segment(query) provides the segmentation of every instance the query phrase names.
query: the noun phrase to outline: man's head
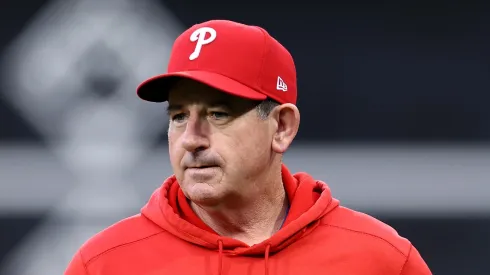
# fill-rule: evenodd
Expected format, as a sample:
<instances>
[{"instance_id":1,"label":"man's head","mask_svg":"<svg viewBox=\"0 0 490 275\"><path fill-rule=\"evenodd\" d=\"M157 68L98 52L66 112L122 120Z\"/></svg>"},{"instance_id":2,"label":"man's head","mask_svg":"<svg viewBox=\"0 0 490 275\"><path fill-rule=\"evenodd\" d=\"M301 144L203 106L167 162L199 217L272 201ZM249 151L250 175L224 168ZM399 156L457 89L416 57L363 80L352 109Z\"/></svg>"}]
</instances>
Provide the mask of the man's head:
<instances>
[{"instance_id":1,"label":"man's head","mask_svg":"<svg viewBox=\"0 0 490 275\"><path fill-rule=\"evenodd\" d=\"M168 132L170 160L177 179L187 197L196 202L208 205L216 205L225 200L237 200L260 193L263 186L256 185L270 180L270 172L280 171L281 157L293 140L299 128L299 111L294 104L276 104L272 101L261 102L233 96L192 80L184 80L174 87L169 94L169 111L170 123Z\"/></svg>"},{"instance_id":2,"label":"man's head","mask_svg":"<svg viewBox=\"0 0 490 275\"><path fill-rule=\"evenodd\" d=\"M296 73L293 59L287 50L264 30L260 28L223 20L214 20L193 26L178 37L173 47L167 73L151 78L140 85L137 90L140 97L145 100L157 102L168 101L170 124L168 132L171 163L178 181L187 197L198 204L215 205L225 201L229 202L263 193L267 186L267 182L276 181L280 174L281 157L293 140L299 128L299 111L295 105L297 96L296 87Z\"/></svg>"}]
</instances>

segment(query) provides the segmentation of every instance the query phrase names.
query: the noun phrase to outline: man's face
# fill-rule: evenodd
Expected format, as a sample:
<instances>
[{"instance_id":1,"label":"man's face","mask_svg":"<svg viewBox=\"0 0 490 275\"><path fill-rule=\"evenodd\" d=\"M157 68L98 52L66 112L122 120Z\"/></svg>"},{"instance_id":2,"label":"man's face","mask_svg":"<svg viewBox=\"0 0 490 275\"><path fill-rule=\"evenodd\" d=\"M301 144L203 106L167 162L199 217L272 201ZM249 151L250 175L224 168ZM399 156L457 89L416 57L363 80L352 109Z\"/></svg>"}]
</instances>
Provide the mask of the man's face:
<instances>
[{"instance_id":1,"label":"man's face","mask_svg":"<svg viewBox=\"0 0 490 275\"><path fill-rule=\"evenodd\" d=\"M169 143L169 153L172 166L177 179L186 197L199 204L215 206L224 201L232 201L259 192L260 187L257 181L267 170L273 157L271 146L274 130L274 124L268 119L263 119L259 117L255 109L257 102L229 95L205 85L185 79L173 88L169 95L169 110L170 124L168 133Z\"/></svg>"}]
</instances>

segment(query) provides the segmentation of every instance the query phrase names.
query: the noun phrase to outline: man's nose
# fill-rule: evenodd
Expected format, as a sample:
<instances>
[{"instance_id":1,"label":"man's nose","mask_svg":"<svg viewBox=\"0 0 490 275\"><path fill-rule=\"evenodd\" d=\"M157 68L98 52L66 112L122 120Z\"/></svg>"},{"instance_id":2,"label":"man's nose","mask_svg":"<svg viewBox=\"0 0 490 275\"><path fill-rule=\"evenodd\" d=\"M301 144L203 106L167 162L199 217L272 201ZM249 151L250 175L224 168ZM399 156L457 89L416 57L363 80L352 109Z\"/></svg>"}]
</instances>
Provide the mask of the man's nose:
<instances>
[{"instance_id":1,"label":"man's nose","mask_svg":"<svg viewBox=\"0 0 490 275\"><path fill-rule=\"evenodd\" d=\"M193 153L195 152L202 151L208 148L210 144L208 136L208 126L205 120L198 116L190 116L186 124L186 128L182 138L182 144L185 150Z\"/></svg>"}]
</instances>

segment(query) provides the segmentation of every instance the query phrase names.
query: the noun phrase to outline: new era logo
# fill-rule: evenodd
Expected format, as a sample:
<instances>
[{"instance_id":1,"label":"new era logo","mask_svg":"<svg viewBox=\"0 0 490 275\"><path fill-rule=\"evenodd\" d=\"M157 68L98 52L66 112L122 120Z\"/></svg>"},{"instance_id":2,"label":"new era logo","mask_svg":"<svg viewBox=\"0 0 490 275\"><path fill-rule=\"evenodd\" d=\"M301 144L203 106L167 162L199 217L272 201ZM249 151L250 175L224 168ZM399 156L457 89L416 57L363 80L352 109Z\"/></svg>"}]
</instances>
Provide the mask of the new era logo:
<instances>
[{"instance_id":1,"label":"new era logo","mask_svg":"<svg viewBox=\"0 0 490 275\"><path fill-rule=\"evenodd\" d=\"M277 80L276 89L285 92L287 91L287 84L283 81L281 77L278 76Z\"/></svg>"}]
</instances>

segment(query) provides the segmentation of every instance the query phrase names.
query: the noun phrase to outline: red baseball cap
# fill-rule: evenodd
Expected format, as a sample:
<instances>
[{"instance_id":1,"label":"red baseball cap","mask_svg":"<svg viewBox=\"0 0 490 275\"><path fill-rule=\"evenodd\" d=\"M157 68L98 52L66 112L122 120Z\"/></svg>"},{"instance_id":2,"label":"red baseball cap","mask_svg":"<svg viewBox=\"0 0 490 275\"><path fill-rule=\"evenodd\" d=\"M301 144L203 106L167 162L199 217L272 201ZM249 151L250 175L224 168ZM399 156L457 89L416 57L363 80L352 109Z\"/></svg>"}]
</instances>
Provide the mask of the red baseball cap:
<instances>
[{"instance_id":1,"label":"red baseball cap","mask_svg":"<svg viewBox=\"0 0 490 275\"><path fill-rule=\"evenodd\" d=\"M280 103L291 103L296 104L297 94L296 71L294 61L288 50L262 28L225 20L213 20L195 25L188 29L177 38L173 46L168 66L167 73L155 76L142 82L137 88L137 94L141 99L153 102L162 102L167 101L169 92L176 79L187 78L200 82L227 93L237 96L254 100L262 100L270 98Z\"/></svg>"}]
</instances>

